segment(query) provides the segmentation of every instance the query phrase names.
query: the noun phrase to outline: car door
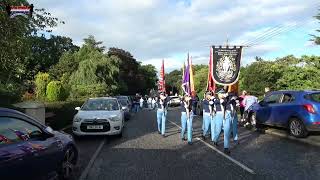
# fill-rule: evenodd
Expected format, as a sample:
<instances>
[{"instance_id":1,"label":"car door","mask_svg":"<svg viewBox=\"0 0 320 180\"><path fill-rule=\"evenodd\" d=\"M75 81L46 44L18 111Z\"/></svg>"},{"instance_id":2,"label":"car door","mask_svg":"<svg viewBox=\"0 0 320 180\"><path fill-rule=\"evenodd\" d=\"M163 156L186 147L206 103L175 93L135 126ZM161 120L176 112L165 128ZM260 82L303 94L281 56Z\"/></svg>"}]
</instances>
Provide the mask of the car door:
<instances>
[{"instance_id":1,"label":"car door","mask_svg":"<svg viewBox=\"0 0 320 180\"><path fill-rule=\"evenodd\" d=\"M268 124L272 125L276 125L277 123L277 121L275 119L279 113L280 107L279 109L279 105L280 105L283 94L284 93L278 92L274 92L276 93L271 94L268 99L267 102L268 105L271 110L270 118L268 122Z\"/></svg>"},{"instance_id":2,"label":"car door","mask_svg":"<svg viewBox=\"0 0 320 180\"><path fill-rule=\"evenodd\" d=\"M260 123L269 124L273 124L273 114L275 110L275 105L279 103L282 95L281 93L274 92L276 93L269 94L264 100L259 103L260 105L258 109L256 115L257 113L257 121L258 119Z\"/></svg>"},{"instance_id":3,"label":"car door","mask_svg":"<svg viewBox=\"0 0 320 180\"><path fill-rule=\"evenodd\" d=\"M280 100L280 103L275 104L274 107L275 110L273 112L273 124L277 125L278 126L286 126L290 117L296 114L294 106L295 106L295 98L294 93L288 92L284 92Z\"/></svg>"},{"instance_id":4,"label":"car door","mask_svg":"<svg viewBox=\"0 0 320 180\"><path fill-rule=\"evenodd\" d=\"M32 178L46 176L50 172L56 170L57 164L59 160L62 153L62 143L53 137L45 137L45 135L41 128L29 122L22 118L10 117L0 117L1 127L1 134L11 141L16 146L12 147L10 143L8 149L13 148L18 156L18 159L14 158L8 162L8 166L5 164L3 164L5 167L15 169L15 171L10 170L10 172L22 172L14 175L23 178L27 177ZM7 156L12 156L11 154L7 154ZM1 150L6 151L6 148ZM4 163L7 161L3 161Z\"/></svg>"}]
</instances>

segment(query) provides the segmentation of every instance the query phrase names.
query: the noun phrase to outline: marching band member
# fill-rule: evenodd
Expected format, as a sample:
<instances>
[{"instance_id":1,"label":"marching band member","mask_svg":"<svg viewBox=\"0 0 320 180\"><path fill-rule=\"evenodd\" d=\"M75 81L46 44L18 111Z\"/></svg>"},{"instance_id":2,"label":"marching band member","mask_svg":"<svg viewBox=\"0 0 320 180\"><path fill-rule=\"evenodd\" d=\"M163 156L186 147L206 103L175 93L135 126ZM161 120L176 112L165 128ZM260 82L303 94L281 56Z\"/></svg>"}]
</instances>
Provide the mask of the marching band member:
<instances>
[{"instance_id":1,"label":"marching band member","mask_svg":"<svg viewBox=\"0 0 320 180\"><path fill-rule=\"evenodd\" d=\"M218 145L217 143L223 126L224 134L224 151L226 154L230 154L229 145L230 141L229 136L230 138L230 134L231 118L225 118L225 103L226 105L225 98L225 94L224 90L220 90L218 93L218 98L214 103L214 110L216 113L214 117L215 129L214 135L212 136L214 145Z\"/></svg>"},{"instance_id":2,"label":"marching band member","mask_svg":"<svg viewBox=\"0 0 320 180\"><path fill-rule=\"evenodd\" d=\"M182 97L181 100L181 133L180 138L181 136L182 141L186 141L187 140L184 135L185 133L186 128L187 124L187 109L185 107L186 99L187 95L186 95Z\"/></svg>"},{"instance_id":3,"label":"marching band member","mask_svg":"<svg viewBox=\"0 0 320 180\"><path fill-rule=\"evenodd\" d=\"M231 131L233 135L233 139L236 144L238 144L238 117L236 109L237 109L237 106L240 106L239 102L239 98L233 93L228 93L228 94L226 98L226 120L227 118L231 119L229 120L231 124Z\"/></svg>"},{"instance_id":4,"label":"marching band member","mask_svg":"<svg viewBox=\"0 0 320 180\"><path fill-rule=\"evenodd\" d=\"M192 125L193 117L192 104L190 95L186 94L188 95L185 95L184 100L184 107L186 111L187 128L187 136L188 144L191 145L192 145Z\"/></svg>"},{"instance_id":5,"label":"marching band member","mask_svg":"<svg viewBox=\"0 0 320 180\"><path fill-rule=\"evenodd\" d=\"M213 102L211 98L211 93L209 92L207 92L205 96L205 98L202 103L203 103L203 120L204 128L202 137L204 141L205 140L207 132L208 132L211 122L211 120L213 116L213 107L212 109Z\"/></svg>"},{"instance_id":6,"label":"marching band member","mask_svg":"<svg viewBox=\"0 0 320 180\"><path fill-rule=\"evenodd\" d=\"M169 97L165 96L165 93L160 93L160 96L157 102L157 108L158 106L157 115L158 132L160 135L161 133L164 138L165 136L165 127L167 111L168 101L169 103Z\"/></svg>"}]
</instances>

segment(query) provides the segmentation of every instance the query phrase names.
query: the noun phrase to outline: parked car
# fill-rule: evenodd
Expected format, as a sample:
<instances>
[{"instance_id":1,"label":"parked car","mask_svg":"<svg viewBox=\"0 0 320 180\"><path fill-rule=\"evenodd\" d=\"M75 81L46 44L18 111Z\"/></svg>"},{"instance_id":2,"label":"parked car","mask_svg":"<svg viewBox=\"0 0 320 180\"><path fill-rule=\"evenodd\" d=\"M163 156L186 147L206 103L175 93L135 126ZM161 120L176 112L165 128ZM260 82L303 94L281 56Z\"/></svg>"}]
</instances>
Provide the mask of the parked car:
<instances>
[{"instance_id":1,"label":"parked car","mask_svg":"<svg viewBox=\"0 0 320 180\"><path fill-rule=\"evenodd\" d=\"M170 97L169 106L180 106L181 101L179 97L177 96L168 96Z\"/></svg>"},{"instance_id":2,"label":"parked car","mask_svg":"<svg viewBox=\"0 0 320 180\"><path fill-rule=\"evenodd\" d=\"M91 135L117 135L121 137L122 135L124 124L124 112L121 107L117 99L109 97L101 97L97 98L91 98L86 101L81 107L74 108L79 112L74 116L72 129L74 135L78 136Z\"/></svg>"},{"instance_id":3,"label":"parked car","mask_svg":"<svg viewBox=\"0 0 320 180\"><path fill-rule=\"evenodd\" d=\"M124 112L124 116L125 120L129 120L131 116L130 112L131 108L131 105L130 105L128 100L122 99L118 99L119 102Z\"/></svg>"},{"instance_id":4,"label":"parked car","mask_svg":"<svg viewBox=\"0 0 320 180\"><path fill-rule=\"evenodd\" d=\"M128 101L128 105L129 105L131 109L133 102L133 101L131 97L129 96L115 96L115 98L119 99L117 100L122 100L123 99L127 101Z\"/></svg>"},{"instance_id":5,"label":"parked car","mask_svg":"<svg viewBox=\"0 0 320 180\"><path fill-rule=\"evenodd\" d=\"M252 110L249 114L250 122L256 123L257 127L264 125L278 126L288 128L290 134L296 137L306 137L310 131L320 131L320 91L274 91L276 92L271 92L260 102L253 105Z\"/></svg>"},{"instance_id":6,"label":"parked car","mask_svg":"<svg viewBox=\"0 0 320 180\"><path fill-rule=\"evenodd\" d=\"M49 127L41 124L33 118L15 110L4 108L0 108L0 179L47 179L54 178L58 175L62 179L66 179L70 178L78 159L78 150L71 135L66 134L62 132L54 131Z\"/></svg>"}]
</instances>

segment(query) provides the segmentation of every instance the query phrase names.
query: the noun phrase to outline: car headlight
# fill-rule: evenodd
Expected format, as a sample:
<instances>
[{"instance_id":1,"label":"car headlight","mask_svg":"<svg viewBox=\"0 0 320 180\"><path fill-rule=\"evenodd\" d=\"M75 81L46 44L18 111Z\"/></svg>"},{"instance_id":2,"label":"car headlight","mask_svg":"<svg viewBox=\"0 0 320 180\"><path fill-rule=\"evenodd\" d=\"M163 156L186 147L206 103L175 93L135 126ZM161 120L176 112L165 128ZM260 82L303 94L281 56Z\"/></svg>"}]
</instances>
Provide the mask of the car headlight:
<instances>
[{"instance_id":1,"label":"car headlight","mask_svg":"<svg viewBox=\"0 0 320 180\"><path fill-rule=\"evenodd\" d=\"M122 120L118 117L112 117L111 116L110 121L117 122L115 121L119 121Z\"/></svg>"},{"instance_id":2,"label":"car headlight","mask_svg":"<svg viewBox=\"0 0 320 180\"><path fill-rule=\"evenodd\" d=\"M74 117L73 121L76 122L80 122L81 120L82 119L78 117Z\"/></svg>"}]
</instances>

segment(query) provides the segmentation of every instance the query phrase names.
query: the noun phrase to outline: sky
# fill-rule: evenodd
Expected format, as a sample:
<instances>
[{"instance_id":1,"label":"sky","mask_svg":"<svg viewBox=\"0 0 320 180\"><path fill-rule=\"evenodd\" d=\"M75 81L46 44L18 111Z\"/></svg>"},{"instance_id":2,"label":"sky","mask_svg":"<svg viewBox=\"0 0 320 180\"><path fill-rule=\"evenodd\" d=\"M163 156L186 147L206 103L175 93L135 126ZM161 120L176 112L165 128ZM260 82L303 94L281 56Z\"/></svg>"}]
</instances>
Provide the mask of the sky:
<instances>
[{"instance_id":1,"label":"sky","mask_svg":"<svg viewBox=\"0 0 320 180\"><path fill-rule=\"evenodd\" d=\"M254 57L259 56L266 60L270 60L292 54L296 56L307 55L320 55L320 47L312 44L310 34L317 34L316 29L320 29L320 24L313 16L320 12L320 0L233 0L229 1L221 0L28 0L37 8L44 8L54 16L66 22L53 29L53 34L71 37L76 45L81 45L88 35L93 35L107 47L117 47L129 51L136 59L144 64L153 64L159 69L164 58L166 71L169 72L175 69L181 68L189 52L192 57L193 64L208 64L209 58L209 47L213 45L225 45L228 40L228 45L252 45L243 49L242 65L247 65L254 61Z\"/></svg>"}]
</instances>

